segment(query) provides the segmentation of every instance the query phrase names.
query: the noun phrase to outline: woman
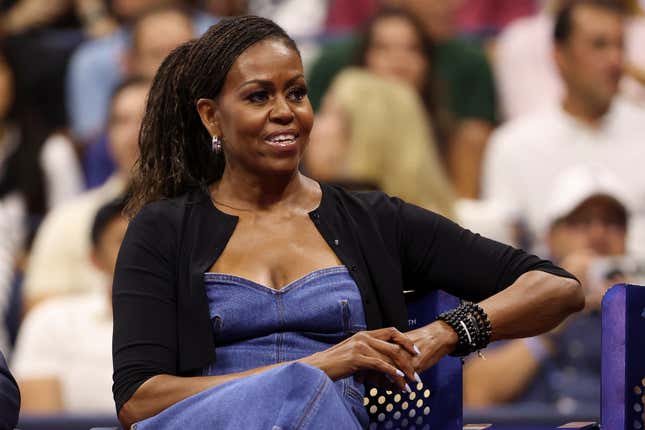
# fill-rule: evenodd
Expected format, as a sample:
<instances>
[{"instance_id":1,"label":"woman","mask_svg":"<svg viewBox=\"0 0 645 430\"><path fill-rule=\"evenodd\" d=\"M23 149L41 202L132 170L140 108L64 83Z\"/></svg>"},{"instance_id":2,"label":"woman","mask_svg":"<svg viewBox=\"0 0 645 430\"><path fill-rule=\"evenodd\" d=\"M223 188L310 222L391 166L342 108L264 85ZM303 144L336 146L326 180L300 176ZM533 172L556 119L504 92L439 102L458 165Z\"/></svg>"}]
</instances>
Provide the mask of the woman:
<instances>
[{"instance_id":1,"label":"woman","mask_svg":"<svg viewBox=\"0 0 645 430\"><path fill-rule=\"evenodd\" d=\"M585 303L578 283L567 273L545 261L472 234L440 216L377 192L353 194L312 180L300 174L298 168L313 122L300 56L294 42L273 22L258 17L239 17L221 21L200 38L176 48L162 64L152 85L140 136L141 156L130 209L135 215L121 247L114 278L114 394L120 421L127 427L136 422L139 428L253 428L266 423L278 428L300 423L302 428L364 428L367 424L362 402L363 380L384 381L385 375L401 390L422 371L447 354L463 355L482 348L490 340L531 335L550 329ZM429 325L404 334L398 331L407 325L402 288L443 289L463 298L480 302L478 308L468 302Z\"/></svg>"},{"instance_id":2,"label":"woman","mask_svg":"<svg viewBox=\"0 0 645 430\"><path fill-rule=\"evenodd\" d=\"M432 124L432 131L442 153L447 150L451 121L448 113L440 108L441 102L440 86L433 65L434 45L418 18L404 9L388 7L382 9L370 19L365 27L357 55L357 64L380 76L394 78L408 85L419 94Z\"/></svg>"},{"instance_id":3,"label":"woman","mask_svg":"<svg viewBox=\"0 0 645 430\"><path fill-rule=\"evenodd\" d=\"M328 182L369 184L389 194L452 218L455 196L443 170L423 106L417 95L405 85L356 68L348 69L337 76L329 90L318 113L305 159L307 170L314 178Z\"/></svg>"},{"instance_id":4,"label":"woman","mask_svg":"<svg viewBox=\"0 0 645 430\"><path fill-rule=\"evenodd\" d=\"M48 210L80 193L84 185L81 171L72 142L61 133L50 134L50 127L45 126L33 106L26 104L22 99L16 99L15 75L8 60L0 48L0 201L12 195L19 195L23 201L29 217L29 234L33 234L38 224Z\"/></svg>"},{"instance_id":5,"label":"woman","mask_svg":"<svg viewBox=\"0 0 645 430\"><path fill-rule=\"evenodd\" d=\"M459 197L474 199L478 198L481 164L484 149L492 126L488 120L484 120L468 110L471 114L458 114L455 109L459 101L450 98L455 95L440 91L446 88L447 81L454 80L455 64L447 67L445 59L455 53L449 44L435 45L419 17L406 9L392 8L384 8L369 21L363 34L357 57L357 64L381 76L392 77L411 86L420 96L423 101L432 126L433 135L443 163L456 192Z\"/></svg>"}]
</instances>

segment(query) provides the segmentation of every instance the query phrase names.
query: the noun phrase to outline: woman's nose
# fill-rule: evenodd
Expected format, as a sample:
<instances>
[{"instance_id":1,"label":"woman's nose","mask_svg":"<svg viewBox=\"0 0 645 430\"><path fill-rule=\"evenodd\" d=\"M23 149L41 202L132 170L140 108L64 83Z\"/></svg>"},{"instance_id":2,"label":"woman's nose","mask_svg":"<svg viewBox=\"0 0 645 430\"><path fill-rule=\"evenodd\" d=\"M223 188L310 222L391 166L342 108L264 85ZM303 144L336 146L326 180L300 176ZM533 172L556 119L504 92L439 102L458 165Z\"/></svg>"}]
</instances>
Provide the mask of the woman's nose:
<instances>
[{"instance_id":1,"label":"woman's nose","mask_svg":"<svg viewBox=\"0 0 645 430\"><path fill-rule=\"evenodd\" d=\"M277 97L273 106L270 112L269 119L273 121L277 122L281 124L287 124L294 120L294 114L287 100L283 97Z\"/></svg>"}]
</instances>

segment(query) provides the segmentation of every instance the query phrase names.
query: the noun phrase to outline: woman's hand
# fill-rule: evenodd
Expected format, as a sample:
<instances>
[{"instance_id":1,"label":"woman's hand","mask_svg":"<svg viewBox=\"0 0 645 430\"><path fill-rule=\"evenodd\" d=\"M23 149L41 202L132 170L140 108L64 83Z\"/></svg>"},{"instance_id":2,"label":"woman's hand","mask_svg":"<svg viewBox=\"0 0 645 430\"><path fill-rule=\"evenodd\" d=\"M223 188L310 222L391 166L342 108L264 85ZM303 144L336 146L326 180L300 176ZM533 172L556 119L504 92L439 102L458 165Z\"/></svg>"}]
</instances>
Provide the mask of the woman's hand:
<instances>
[{"instance_id":1,"label":"woman's hand","mask_svg":"<svg viewBox=\"0 0 645 430\"><path fill-rule=\"evenodd\" d=\"M414 361L417 356L415 345L409 336L400 332L394 328L385 328L371 331L361 331L340 343L328 349L304 358L299 361L321 369L333 380L341 379L358 373L378 383L382 382L377 375L383 375L402 390L406 389L407 381L416 381Z\"/></svg>"},{"instance_id":2,"label":"woman's hand","mask_svg":"<svg viewBox=\"0 0 645 430\"><path fill-rule=\"evenodd\" d=\"M418 347L421 353L413 358L413 365L417 372L422 372L436 364L443 357L453 351L458 342L458 335L448 324L442 321L435 321L435 322L414 330L404 333Z\"/></svg>"}]
</instances>

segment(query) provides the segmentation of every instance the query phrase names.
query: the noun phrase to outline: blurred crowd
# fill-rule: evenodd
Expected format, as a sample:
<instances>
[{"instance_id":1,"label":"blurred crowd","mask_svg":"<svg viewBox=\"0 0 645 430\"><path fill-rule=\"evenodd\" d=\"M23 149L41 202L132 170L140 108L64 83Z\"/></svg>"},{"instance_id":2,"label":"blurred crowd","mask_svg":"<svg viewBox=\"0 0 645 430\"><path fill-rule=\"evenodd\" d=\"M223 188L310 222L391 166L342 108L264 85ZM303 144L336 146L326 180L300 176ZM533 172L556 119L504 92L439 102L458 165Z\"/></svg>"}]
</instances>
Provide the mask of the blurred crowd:
<instances>
[{"instance_id":1,"label":"blurred crowd","mask_svg":"<svg viewBox=\"0 0 645 430\"><path fill-rule=\"evenodd\" d=\"M23 412L114 413L111 386L111 275L128 220L121 213L138 152L138 134L149 86L159 64L174 47L205 32L208 27L227 15L252 14L274 19L298 42L307 75L309 98L316 111L316 120L302 169L312 177L354 189L378 189L440 213L485 236L522 247L554 261L580 278L587 295L587 308L549 334L492 345L486 359L467 359L464 370L464 402L474 408L536 402L566 414L588 407L600 409L600 300L612 283L641 280L637 262L645 256L645 114L645 0L0 0L0 347L21 387Z\"/></svg>"}]
</instances>

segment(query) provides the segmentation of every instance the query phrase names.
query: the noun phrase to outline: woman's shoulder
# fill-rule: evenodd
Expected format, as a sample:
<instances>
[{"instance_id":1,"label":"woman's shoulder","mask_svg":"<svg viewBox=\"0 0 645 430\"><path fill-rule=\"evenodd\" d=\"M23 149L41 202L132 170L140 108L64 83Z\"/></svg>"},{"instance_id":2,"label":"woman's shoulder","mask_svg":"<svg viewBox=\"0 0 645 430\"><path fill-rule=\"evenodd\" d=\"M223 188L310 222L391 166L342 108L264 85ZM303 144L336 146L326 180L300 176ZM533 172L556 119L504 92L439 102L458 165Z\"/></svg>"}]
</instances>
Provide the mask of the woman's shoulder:
<instances>
[{"instance_id":1,"label":"woman's shoulder","mask_svg":"<svg viewBox=\"0 0 645 430\"><path fill-rule=\"evenodd\" d=\"M347 190L341 187L332 185L324 185L324 191L331 196L328 200L335 200L340 208L344 208L339 213L348 215L360 224L366 220L373 220L381 231L396 228L414 232L419 227L435 226L449 220L437 213L407 202L398 197L391 196L381 191L359 191Z\"/></svg>"},{"instance_id":2,"label":"woman's shoulder","mask_svg":"<svg viewBox=\"0 0 645 430\"><path fill-rule=\"evenodd\" d=\"M185 207L186 195L176 197L160 199L146 203L136 214L133 218L133 221L143 219L166 219L171 220L181 213Z\"/></svg>"},{"instance_id":3,"label":"woman's shoulder","mask_svg":"<svg viewBox=\"0 0 645 430\"><path fill-rule=\"evenodd\" d=\"M172 227L177 230L182 224L187 208L203 202L203 192L195 190L191 190L175 197L163 198L146 203L134 216L131 221L131 225L153 225L167 227Z\"/></svg>"},{"instance_id":4,"label":"woman's shoulder","mask_svg":"<svg viewBox=\"0 0 645 430\"><path fill-rule=\"evenodd\" d=\"M371 215L393 215L399 210L400 206L406 204L403 200L389 195L384 192L375 190L350 190L340 186L331 184L321 184L323 191L351 212L365 212Z\"/></svg>"}]
</instances>

